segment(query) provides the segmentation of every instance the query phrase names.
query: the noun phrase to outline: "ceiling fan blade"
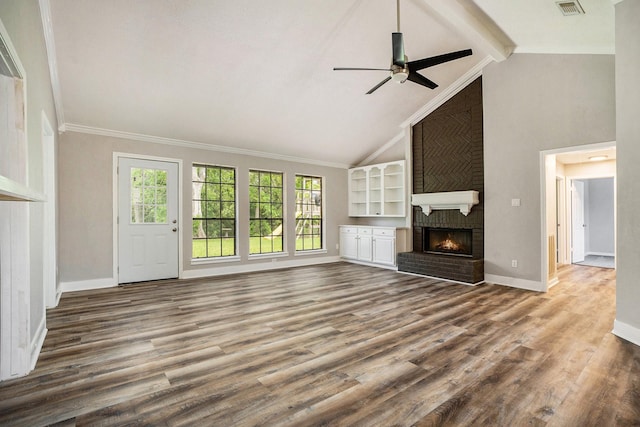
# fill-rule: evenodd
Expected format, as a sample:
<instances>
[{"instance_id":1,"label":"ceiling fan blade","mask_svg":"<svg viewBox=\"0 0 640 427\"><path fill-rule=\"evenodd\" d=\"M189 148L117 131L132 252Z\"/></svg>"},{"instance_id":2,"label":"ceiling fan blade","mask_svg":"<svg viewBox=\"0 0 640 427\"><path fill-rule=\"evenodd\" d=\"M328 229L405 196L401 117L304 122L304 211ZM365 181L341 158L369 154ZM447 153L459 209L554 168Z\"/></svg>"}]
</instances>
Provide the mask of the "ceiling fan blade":
<instances>
[{"instance_id":1,"label":"ceiling fan blade","mask_svg":"<svg viewBox=\"0 0 640 427\"><path fill-rule=\"evenodd\" d=\"M334 67L333 70L336 71L349 71L358 70L360 71L364 70L381 71L391 71L391 69L387 68L358 68L340 67Z\"/></svg>"},{"instance_id":2,"label":"ceiling fan blade","mask_svg":"<svg viewBox=\"0 0 640 427\"><path fill-rule=\"evenodd\" d=\"M422 85L431 89L434 89L439 86L434 82L418 73L414 72L410 72L410 73L407 79L415 83Z\"/></svg>"},{"instance_id":3,"label":"ceiling fan blade","mask_svg":"<svg viewBox=\"0 0 640 427\"><path fill-rule=\"evenodd\" d=\"M390 75L389 77L388 77L379 83L367 92L366 94L371 94L391 79Z\"/></svg>"},{"instance_id":4,"label":"ceiling fan blade","mask_svg":"<svg viewBox=\"0 0 640 427\"><path fill-rule=\"evenodd\" d=\"M447 62L458 59L468 56L472 54L472 50L469 49L459 51L417 60L408 62L409 70L415 71L430 67Z\"/></svg>"},{"instance_id":5,"label":"ceiling fan blade","mask_svg":"<svg viewBox=\"0 0 640 427\"><path fill-rule=\"evenodd\" d=\"M405 62L405 55L403 41L403 34L399 32L393 32L392 35L392 44L393 64L404 68Z\"/></svg>"}]
</instances>

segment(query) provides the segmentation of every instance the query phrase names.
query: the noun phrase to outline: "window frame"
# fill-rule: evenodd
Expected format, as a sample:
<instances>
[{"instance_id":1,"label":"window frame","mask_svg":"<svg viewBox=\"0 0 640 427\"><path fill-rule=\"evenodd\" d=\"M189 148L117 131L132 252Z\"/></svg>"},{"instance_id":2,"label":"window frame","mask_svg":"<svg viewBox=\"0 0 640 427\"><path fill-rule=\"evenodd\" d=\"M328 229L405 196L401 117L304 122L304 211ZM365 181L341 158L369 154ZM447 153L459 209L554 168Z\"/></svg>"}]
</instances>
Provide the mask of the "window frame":
<instances>
[{"instance_id":1,"label":"window frame","mask_svg":"<svg viewBox=\"0 0 640 427\"><path fill-rule=\"evenodd\" d=\"M236 261L240 260L239 249L239 226L238 179L238 167L200 162L193 162L191 166L192 177L191 180L191 192L192 190L191 204L191 264L200 264L221 262ZM194 209L193 184L193 169L194 167L217 168L221 171L224 169L233 171L234 183L233 182L234 194L234 199L233 236L233 255L222 255L223 237L215 238L194 238L193 229L195 220L211 220L220 221L231 220L231 218L223 218L222 216L210 218L204 215L200 218L194 218ZM193 249L195 240L201 240L205 242L205 248L208 249L209 240L217 240L220 239L221 251L221 255L201 257L194 257ZM222 193L220 193L218 200L196 199L205 202L216 202L221 203L230 201L222 199ZM210 182L210 184L224 185L221 178L218 182ZM209 183L206 179L202 181L203 185ZM222 206L219 210L222 211Z\"/></svg>"},{"instance_id":2,"label":"window frame","mask_svg":"<svg viewBox=\"0 0 640 427\"><path fill-rule=\"evenodd\" d=\"M288 175L283 171L272 170L253 168L249 168L247 173L248 183L248 220L247 227L248 233L247 237L248 241L248 259L283 257L288 256L287 245L287 235L286 231L287 217L287 202L286 204L287 185L286 180ZM259 184L261 175L265 173L281 175L282 207L281 212L282 216L278 218L271 217L265 218L253 218L251 211L253 202L251 200L252 187L257 187L258 194L261 188L267 187ZM251 231L252 221L257 220L266 220L268 221L281 220L282 229L280 236L282 243L281 251L262 252L262 240L265 236L254 236ZM251 252L251 240L256 237L260 237L261 246L261 252ZM258 173L258 186L252 184L252 173ZM266 188L274 189L279 187L274 187L270 185ZM273 205L273 201L268 202ZM257 202L260 204L263 202Z\"/></svg>"},{"instance_id":3,"label":"window frame","mask_svg":"<svg viewBox=\"0 0 640 427\"><path fill-rule=\"evenodd\" d=\"M298 177L314 179L319 179L321 188L320 187L321 200L320 207L321 211L320 224L320 234L319 234L321 246L320 248L305 249L298 249L297 244L298 234L295 235L296 243L295 255L305 255L323 253L327 253L326 242L326 184L326 180L324 176L314 175L307 173L296 173L294 176L294 190L296 201L295 207L297 211L298 201L298 196L297 179ZM295 224L297 231L298 223L298 218L295 216L297 212L294 209Z\"/></svg>"}]
</instances>

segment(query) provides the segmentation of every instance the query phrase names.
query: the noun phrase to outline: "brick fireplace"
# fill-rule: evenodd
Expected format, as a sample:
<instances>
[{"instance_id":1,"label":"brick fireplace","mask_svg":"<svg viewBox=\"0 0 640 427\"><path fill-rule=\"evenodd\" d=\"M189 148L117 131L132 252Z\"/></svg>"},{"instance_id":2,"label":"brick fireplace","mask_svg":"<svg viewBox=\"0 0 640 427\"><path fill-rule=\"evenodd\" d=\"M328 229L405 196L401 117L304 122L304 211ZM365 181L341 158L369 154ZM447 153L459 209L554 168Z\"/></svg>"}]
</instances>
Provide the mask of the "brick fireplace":
<instances>
[{"instance_id":1,"label":"brick fireplace","mask_svg":"<svg viewBox=\"0 0 640 427\"><path fill-rule=\"evenodd\" d=\"M412 149L413 159L413 194L468 191L474 190L479 192L479 201L466 215L457 209L435 210L426 215L420 206L413 206L413 224L412 229L413 251L398 254L398 270L418 274L473 284L484 282L484 192L482 102L482 82L480 77L413 127ZM434 235L438 235L434 244L446 250L434 250L429 244ZM466 245L464 253L459 249L451 249L456 245Z\"/></svg>"}]
</instances>

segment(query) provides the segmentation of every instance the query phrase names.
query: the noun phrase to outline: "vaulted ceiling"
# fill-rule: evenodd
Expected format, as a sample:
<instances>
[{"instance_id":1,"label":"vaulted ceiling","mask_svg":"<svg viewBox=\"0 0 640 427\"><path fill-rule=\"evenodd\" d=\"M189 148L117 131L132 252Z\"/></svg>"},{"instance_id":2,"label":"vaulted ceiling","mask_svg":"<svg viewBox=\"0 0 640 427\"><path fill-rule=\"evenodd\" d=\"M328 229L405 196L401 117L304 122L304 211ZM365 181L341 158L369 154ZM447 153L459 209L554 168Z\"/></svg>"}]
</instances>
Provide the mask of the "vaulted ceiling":
<instances>
[{"instance_id":1,"label":"vaulted ceiling","mask_svg":"<svg viewBox=\"0 0 640 427\"><path fill-rule=\"evenodd\" d=\"M405 128L416 115L426 112L477 75L489 62L507 60L511 52L613 54L614 12L611 0L580 0L585 15L563 17L554 0L401 0L400 8L406 55L412 60L468 48L473 49L473 55L424 70L422 74L440 85L434 91L410 82L399 84L389 82L371 95L364 94L389 74L383 71L333 71L333 67L388 67L391 60L391 33L396 30L396 0L50 0L52 37L49 41L50 54L55 39L54 83L62 129L201 143L246 152L264 152L330 164L353 165L401 137Z\"/></svg>"}]
</instances>

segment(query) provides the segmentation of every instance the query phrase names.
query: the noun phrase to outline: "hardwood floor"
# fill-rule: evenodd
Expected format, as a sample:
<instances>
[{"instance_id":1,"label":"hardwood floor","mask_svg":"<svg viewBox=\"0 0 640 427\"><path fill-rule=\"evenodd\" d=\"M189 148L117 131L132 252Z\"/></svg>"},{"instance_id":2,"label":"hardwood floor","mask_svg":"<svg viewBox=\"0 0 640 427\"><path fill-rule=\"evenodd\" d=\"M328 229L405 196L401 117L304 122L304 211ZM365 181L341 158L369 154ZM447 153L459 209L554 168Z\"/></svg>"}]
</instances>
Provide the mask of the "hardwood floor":
<instances>
[{"instance_id":1,"label":"hardwood floor","mask_svg":"<svg viewBox=\"0 0 640 427\"><path fill-rule=\"evenodd\" d=\"M596 426L640 424L640 348L611 335L615 309L615 270L575 266L560 269L561 282L545 294L492 285L469 287L352 264L335 264L196 280L146 283L102 290L64 294L58 307L48 312L49 331L36 369L27 377L0 383L0 424L5 425L200 425L222 426L267 425L401 425Z\"/></svg>"}]
</instances>

